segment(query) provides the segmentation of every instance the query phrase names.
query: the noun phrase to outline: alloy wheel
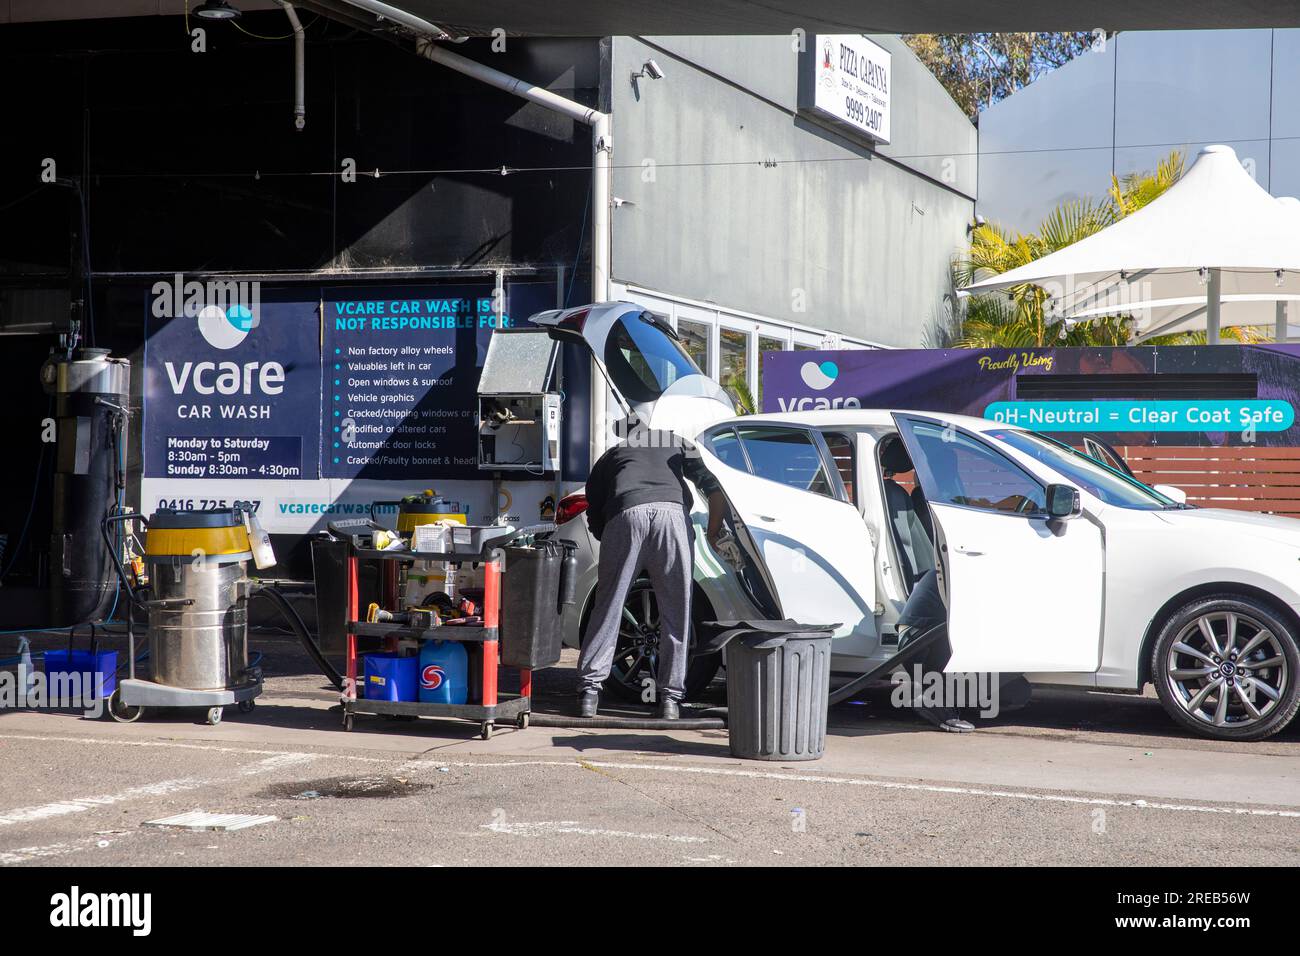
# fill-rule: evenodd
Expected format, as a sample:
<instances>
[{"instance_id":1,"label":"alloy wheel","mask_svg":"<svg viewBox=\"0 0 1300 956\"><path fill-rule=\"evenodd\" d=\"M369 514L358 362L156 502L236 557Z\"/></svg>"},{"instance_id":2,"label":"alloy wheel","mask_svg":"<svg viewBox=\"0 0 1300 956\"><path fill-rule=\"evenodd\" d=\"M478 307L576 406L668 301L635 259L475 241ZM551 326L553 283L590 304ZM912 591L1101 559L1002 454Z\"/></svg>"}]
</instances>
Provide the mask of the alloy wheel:
<instances>
[{"instance_id":1,"label":"alloy wheel","mask_svg":"<svg viewBox=\"0 0 1300 956\"><path fill-rule=\"evenodd\" d=\"M640 699L646 677L653 680L657 672L660 624L657 600L650 586L634 586L625 599L610 676L635 698Z\"/></svg>"},{"instance_id":2,"label":"alloy wheel","mask_svg":"<svg viewBox=\"0 0 1300 956\"><path fill-rule=\"evenodd\" d=\"M1267 718L1286 694L1291 678L1281 640L1264 623L1248 614L1232 611L1217 610L1201 614L1185 625L1169 648L1166 659L1167 688L1184 711L1194 719L1215 727L1243 728Z\"/></svg>"}]
</instances>

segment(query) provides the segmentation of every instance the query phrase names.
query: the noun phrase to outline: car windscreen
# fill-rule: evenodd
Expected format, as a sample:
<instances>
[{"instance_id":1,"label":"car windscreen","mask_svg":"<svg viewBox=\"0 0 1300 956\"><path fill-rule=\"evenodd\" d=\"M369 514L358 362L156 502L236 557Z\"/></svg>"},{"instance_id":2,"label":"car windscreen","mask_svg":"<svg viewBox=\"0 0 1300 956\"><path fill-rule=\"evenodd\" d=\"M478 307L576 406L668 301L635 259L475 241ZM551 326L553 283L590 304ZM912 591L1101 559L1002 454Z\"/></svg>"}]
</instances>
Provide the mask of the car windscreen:
<instances>
[{"instance_id":1,"label":"car windscreen","mask_svg":"<svg viewBox=\"0 0 1300 956\"><path fill-rule=\"evenodd\" d=\"M984 433L989 437L1000 441L1032 457L1105 503L1124 508L1154 510L1182 507L1177 503L1160 494L1153 489L1100 463L1068 446L1042 435L1018 429L1000 429Z\"/></svg>"},{"instance_id":2,"label":"car windscreen","mask_svg":"<svg viewBox=\"0 0 1300 956\"><path fill-rule=\"evenodd\" d=\"M682 346L670 333L659 327L648 316L624 316L616 321L610 331L605 345L605 363L613 386L631 402L646 403L655 401L673 384L683 377L701 374L698 368Z\"/></svg>"}]
</instances>

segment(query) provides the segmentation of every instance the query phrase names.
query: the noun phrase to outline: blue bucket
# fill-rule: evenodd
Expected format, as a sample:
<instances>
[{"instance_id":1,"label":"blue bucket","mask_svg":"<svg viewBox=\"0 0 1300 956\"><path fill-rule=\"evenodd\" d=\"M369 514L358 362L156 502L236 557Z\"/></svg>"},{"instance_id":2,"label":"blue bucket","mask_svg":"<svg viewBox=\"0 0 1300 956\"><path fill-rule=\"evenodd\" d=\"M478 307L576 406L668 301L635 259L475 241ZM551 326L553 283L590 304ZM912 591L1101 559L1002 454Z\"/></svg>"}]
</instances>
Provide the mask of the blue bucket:
<instances>
[{"instance_id":1,"label":"blue bucket","mask_svg":"<svg viewBox=\"0 0 1300 956\"><path fill-rule=\"evenodd\" d=\"M48 686L47 693L51 701L83 701L109 698L116 688L117 651L97 652L74 650L46 650L44 654L44 668Z\"/></svg>"},{"instance_id":2,"label":"blue bucket","mask_svg":"<svg viewBox=\"0 0 1300 956\"><path fill-rule=\"evenodd\" d=\"M365 654L363 681L365 699L395 702L409 702L417 700L419 663L418 658L385 652Z\"/></svg>"}]
</instances>

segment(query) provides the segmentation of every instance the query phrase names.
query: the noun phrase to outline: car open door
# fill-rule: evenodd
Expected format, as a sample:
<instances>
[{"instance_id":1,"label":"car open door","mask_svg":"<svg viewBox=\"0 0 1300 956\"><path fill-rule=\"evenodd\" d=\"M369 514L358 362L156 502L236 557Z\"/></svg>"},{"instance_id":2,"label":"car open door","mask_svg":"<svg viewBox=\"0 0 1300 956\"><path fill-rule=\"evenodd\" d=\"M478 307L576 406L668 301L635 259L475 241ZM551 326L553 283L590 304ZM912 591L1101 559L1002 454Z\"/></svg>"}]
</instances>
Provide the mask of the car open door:
<instances>
[{"instance_id":1,"label":"car open door","mask_svg":"<svg viewBox=\"0 0 1300 956\"><path fill-rule=\"evenodd\" d=\"M814 430L771 423L748 425L738 421L734 426L713 431L698 443L702 463L720 483L737 523L737 543L750 550L749 559L761 568L764 580L779 602L779 614L805 624L838 624L834 654L866 657L879 646L874 611L875 599L874 547L867 527L856 507L850 503L821 436Z\"/></svg>"},{"instance_id":2,"label":"car open door","mask_svg":"<svg viewBox=\"0 0 1300 956\"><path fill-rule=\"evenodd\" d=\"M1045 485L987 441L941 420L914 415L893 415L916 469L916 475L933 519L937 562L948 609L948 625L952 656L945 670L959 672L1094 672L1100 665L1104 583L1104 537L1097 521L1086 513L1066 520L1047 517Z\"/></svg>"}]
</instances>

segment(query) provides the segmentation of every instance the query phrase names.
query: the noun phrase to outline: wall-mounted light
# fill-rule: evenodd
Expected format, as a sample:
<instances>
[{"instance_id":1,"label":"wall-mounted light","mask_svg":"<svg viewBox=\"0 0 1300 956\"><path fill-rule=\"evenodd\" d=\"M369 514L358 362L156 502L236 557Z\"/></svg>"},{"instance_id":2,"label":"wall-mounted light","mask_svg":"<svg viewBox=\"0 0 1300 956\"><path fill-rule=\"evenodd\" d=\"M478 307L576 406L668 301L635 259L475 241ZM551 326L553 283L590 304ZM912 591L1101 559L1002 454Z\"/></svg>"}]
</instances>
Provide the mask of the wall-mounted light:
<instances>
[{"instance_id":1,"label":"wall-mounted light","mask_svg":"<svg viewBox=\"0 0 1300 956\"><path fill-rule=\"evenodd\" d=\"M210 20L235 20L241 16L241 11L225 0L206 0L191 12L199 18Z\"/></svg>"},{"instance_id":2,"label":"wall-mounted light","mask_svg":"<svg viewBox=\"0 0 1300 956\"><path fill-rule=\"evenodd\" d=\"M653 80L658 80L664 78L665 74L663 70L654 59L648 59L643 65L640 71L633 72L630 80L634 83L639 79L643 77L647 77Z\"/></svg>"}]
</instances>

